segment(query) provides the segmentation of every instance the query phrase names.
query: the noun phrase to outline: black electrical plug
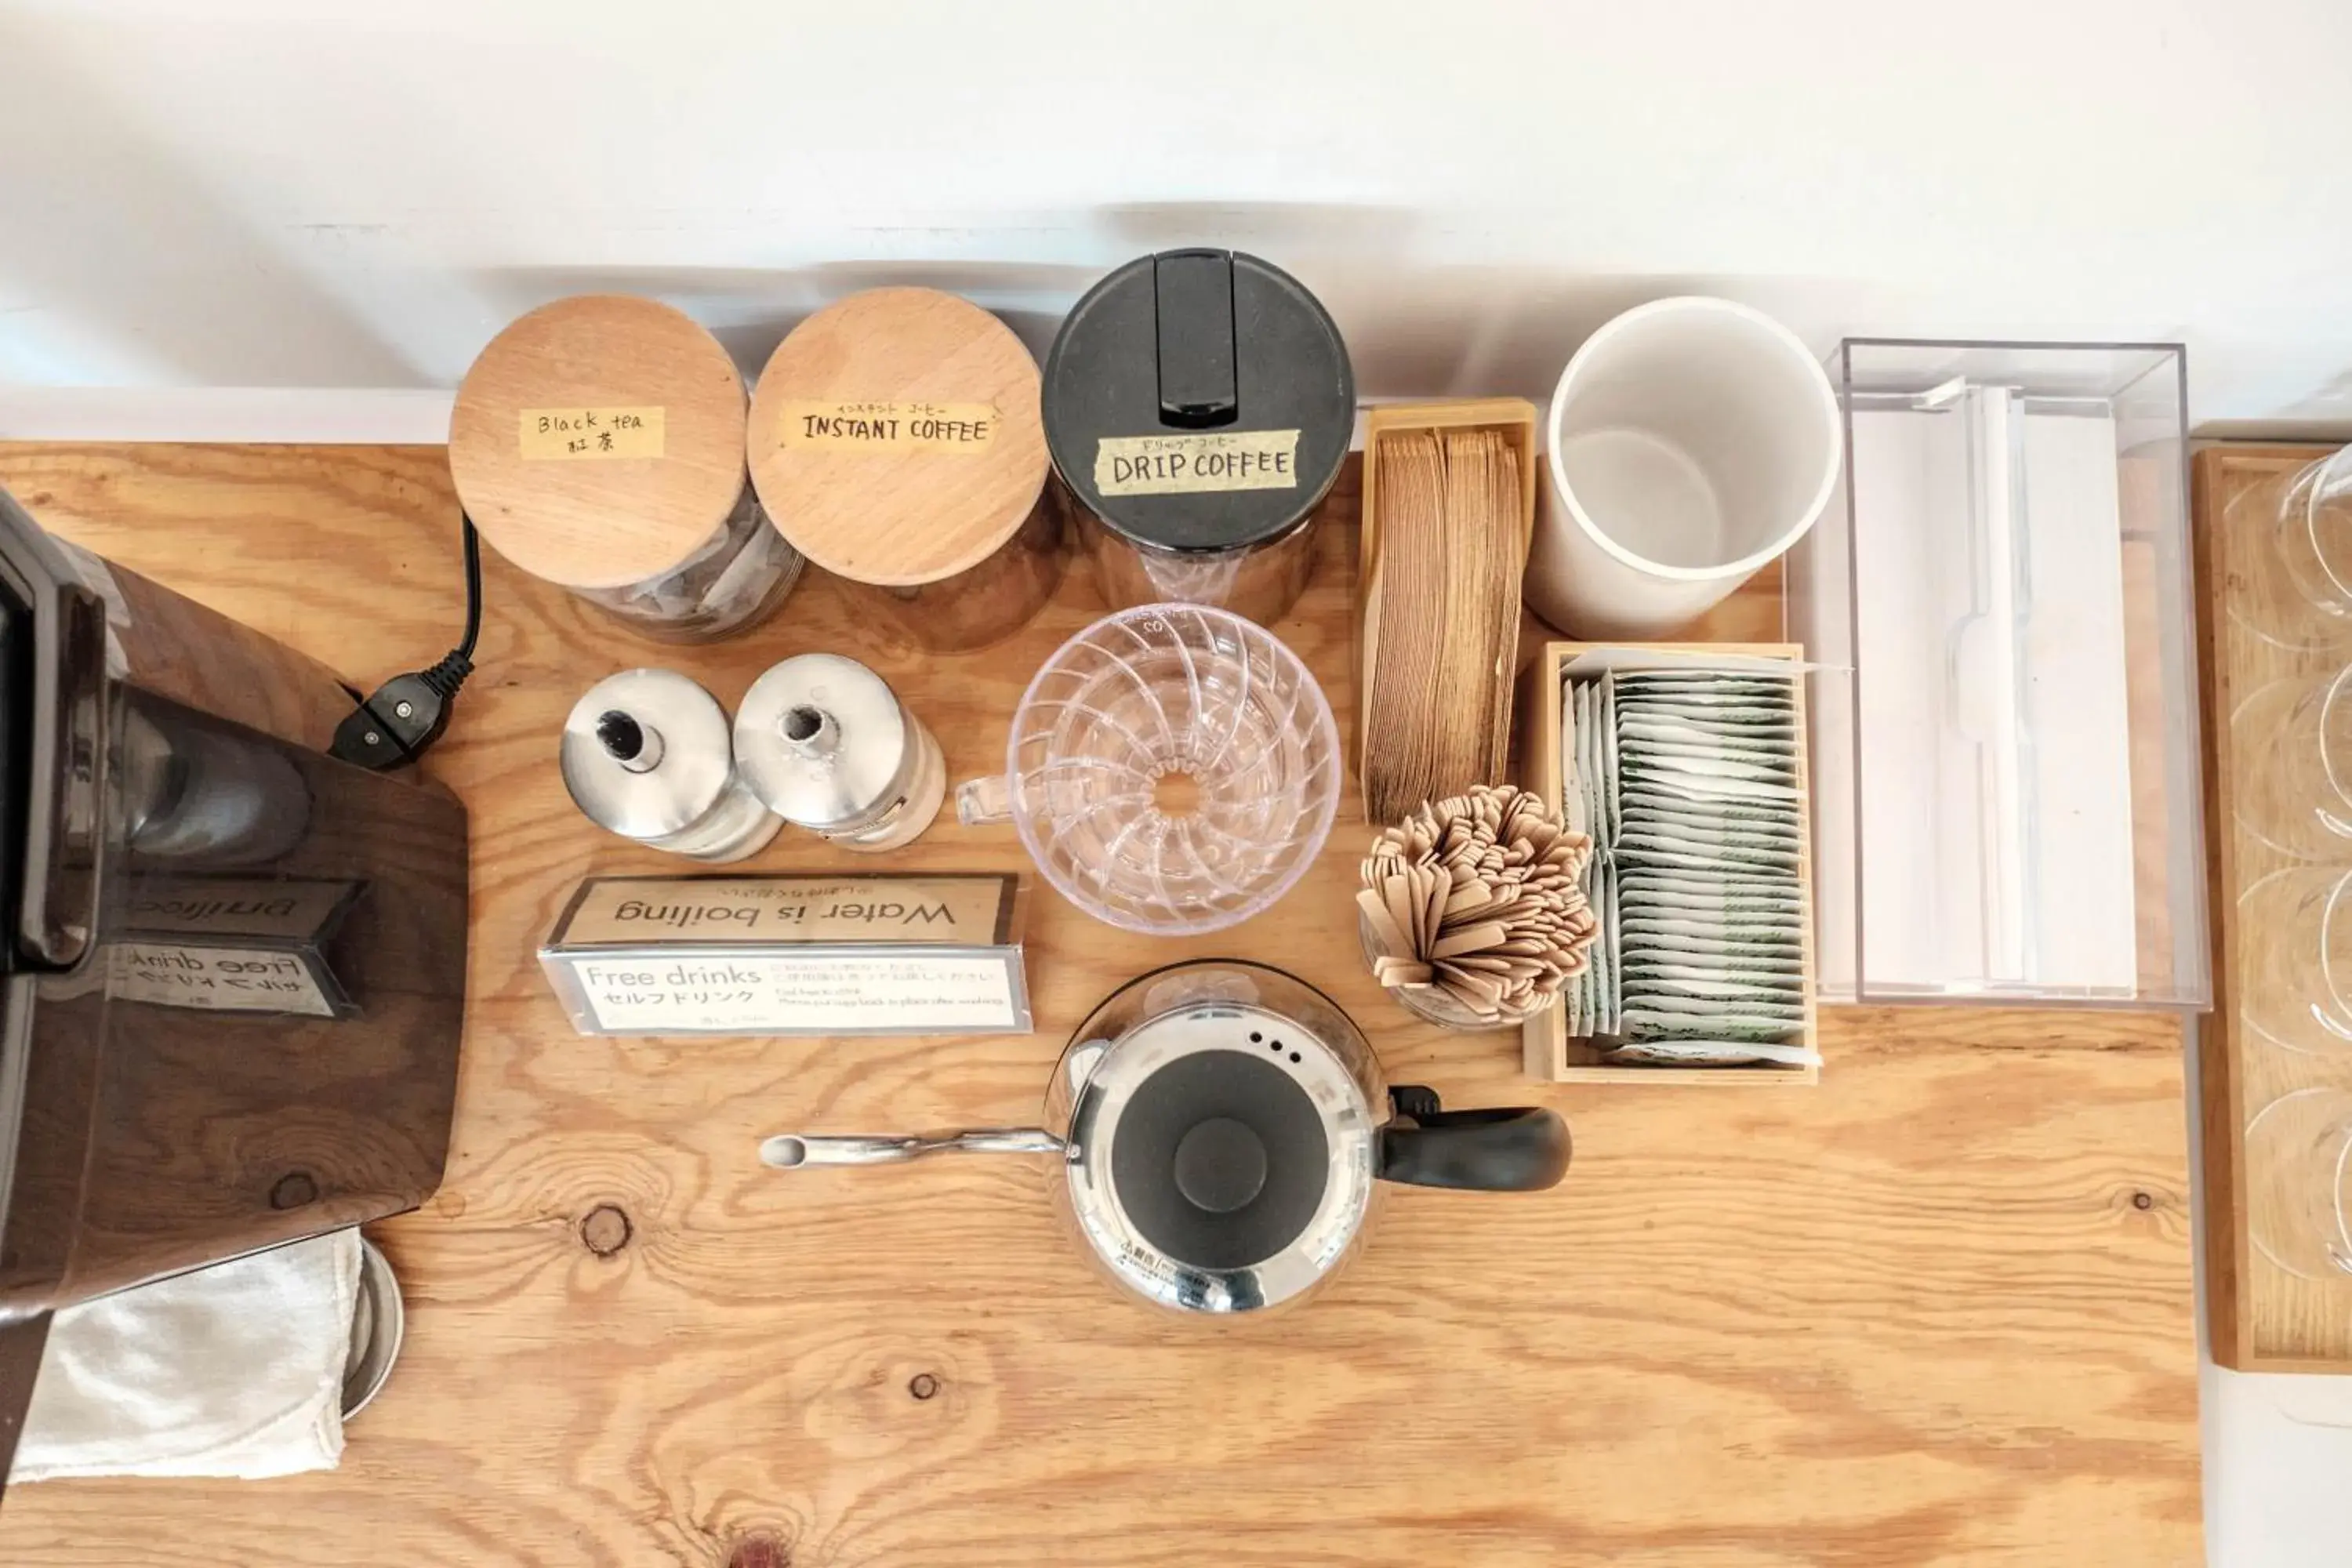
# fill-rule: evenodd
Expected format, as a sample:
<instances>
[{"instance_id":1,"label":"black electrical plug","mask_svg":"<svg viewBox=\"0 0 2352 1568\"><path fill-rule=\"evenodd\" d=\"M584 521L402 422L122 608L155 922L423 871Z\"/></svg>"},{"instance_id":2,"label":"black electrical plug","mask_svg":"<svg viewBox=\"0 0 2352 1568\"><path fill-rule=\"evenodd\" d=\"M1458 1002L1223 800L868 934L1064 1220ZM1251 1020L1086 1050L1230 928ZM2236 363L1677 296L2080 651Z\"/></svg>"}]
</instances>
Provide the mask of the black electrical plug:
<instances>
[{"instance_id":1,"label":"black electrical plug","mask_svg":"<svg viewBox=\"0 0 2352 1568\"><path fill-rule=\"evenodd\" d=\"M430 669L394 676L339 724L329 754L372 769L386 769L414 761L439 737L449 722L456 695L471 671L470 658L455 651Z\"/></svg>"},{"instance_id":2,"label":"black electrical plug","mask_svg":"<svg viewBox=\"0 0 2352 1568\"><path fill-rule=\"evenodd\" d=\"M450 721L455 700L473 668L471 657L478 635L481 595L478 541L473 523L462 518L467 604L466 628L460 644L433 667L395 676L362 701L338 726L328 754L363 767L381 771L414 762L440 737Z\"/></svg>"}]
</instances>

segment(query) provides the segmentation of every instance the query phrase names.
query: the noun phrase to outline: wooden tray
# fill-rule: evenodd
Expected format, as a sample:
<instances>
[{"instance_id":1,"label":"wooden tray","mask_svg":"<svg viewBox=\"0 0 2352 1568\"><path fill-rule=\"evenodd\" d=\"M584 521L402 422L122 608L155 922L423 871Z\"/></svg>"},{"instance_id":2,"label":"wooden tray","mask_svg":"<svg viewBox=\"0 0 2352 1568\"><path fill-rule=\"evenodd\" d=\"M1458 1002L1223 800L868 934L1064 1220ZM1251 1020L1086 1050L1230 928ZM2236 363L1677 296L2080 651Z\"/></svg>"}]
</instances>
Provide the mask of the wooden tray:
<instances>
[{"instance_id":1,"label":"wooden tray","mask_svg":"<svg viewBox=\"0 0 2352 1568\"><path fill-rule=\"evenodd\" d=\"M2237 828L2233 810L2252 763L2235 755L2229 717L2246 694L2273 680L2298 675L2326 676L2352 658L2352 642L2329 652L2295 652L2251 632L2240 616L2257 617L2276 591L2252 548L2263 542L2251 526L2273 505L2279 482L2331 448L2326 447L2221 444L2197 453L2192 467L2206 784L2211 829L2208 838L2215 1009L2200 1033L2200 1112L2205 1184L2205 1241L2210 1344L2216 1362L2242 1371L2352 1372L2352 1284L2308 1280L2278 1268L2253 1249L2247 1226L2248 1184L2242 1156L2242 1131L2252 1116L2284 1092L2322 1084L2352 1087L2352 1062L2340 1065L2273 1047L2241 1026L2239 1014L2246 972L2242 956L2268 934L2245 928L2236 914L2239 894L2255 879L2294 862Z\"/></svg>"},{"instance_id":2,"label":"wooden tray","mask_svg":"<svg viewBox=\"0 0 2352 1568\"><path fill-rule=\"evenodd\" d=\"M1560 687L1564 664L1596 647L1644 647L1657 649L1801 660L1803 648L1782 643L1698 642L1637 644L1543 643L1521 676L1517 699L1521 785L1559 809L1562 795ZM1557 1003L1522 1026L1523 1069L1528 1077L1549 1081L1729 1086L1808 1085L1819 1082L1819 1066L1675 1067L1611 1064L1589 1045L1568 1037L1564 1004ZM1806 1020L1799 1043L1819 1050L1818 974L1811 888L1814 871L1810 808L1799 811L1799 883L1804 898L1801 921ZM1792 682L1796 700L1798 784L1801 800L1810 800L1804 680Z\"/></svg>"}]
</instances>

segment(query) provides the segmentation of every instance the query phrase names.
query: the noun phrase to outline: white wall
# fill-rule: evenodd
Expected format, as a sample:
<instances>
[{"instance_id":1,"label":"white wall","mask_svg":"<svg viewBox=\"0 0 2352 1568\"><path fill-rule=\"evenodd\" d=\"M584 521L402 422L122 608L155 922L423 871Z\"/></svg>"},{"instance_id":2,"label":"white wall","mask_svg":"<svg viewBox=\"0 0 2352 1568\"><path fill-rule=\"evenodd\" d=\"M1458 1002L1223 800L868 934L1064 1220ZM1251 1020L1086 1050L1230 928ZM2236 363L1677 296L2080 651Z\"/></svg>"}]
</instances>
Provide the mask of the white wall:
<instances>
[{"instance_id":1,"label":"white wall","mask_svg":"<svg viewBox=\"0 0 2352 1568\"><path fill-rule=\"evenodd\" d=\"M2352 6L2336 0L1459 0L1444 5L996 0L992 5L421 0L360 5L341 0L0 0L0 387L449 386L489 332L533 302L578 289L641 289L686 305L754 364L791 321L835 293L886 279L963 288L1043 341L1061 307L1106 266L1147 248L1201 240L1253 247L1299 272L1336 310L1370 395L1546 389L1572 344L1615 309L1665 290L1719 289L1778 312L1824 350L1847 332L2185 337L2199 419L2352 423L2352 201L2339 174L2352 141Z\"/></svg>"}]
</instances>

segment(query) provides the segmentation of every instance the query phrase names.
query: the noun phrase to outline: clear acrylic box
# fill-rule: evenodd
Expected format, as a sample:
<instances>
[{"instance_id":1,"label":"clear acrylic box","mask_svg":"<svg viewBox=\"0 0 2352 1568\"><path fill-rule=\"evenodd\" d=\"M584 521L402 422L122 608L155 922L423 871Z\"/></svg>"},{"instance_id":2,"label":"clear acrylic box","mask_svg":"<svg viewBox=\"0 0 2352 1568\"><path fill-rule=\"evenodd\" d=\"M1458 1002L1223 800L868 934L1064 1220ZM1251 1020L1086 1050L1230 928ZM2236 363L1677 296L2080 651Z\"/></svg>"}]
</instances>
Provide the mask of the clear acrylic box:
<instances>
[{"instance_id":1,"label":"clear acrylic box","mask_svg":"<svg viewBox=\"0 0 2352 1568\"><path fill-rule=\"evenodd\" d=\"M1811 659L1820 994L1832 1002L1962 1001L2206 1008L2211 1001L2187 477L2185 360L2179 345L1976 343L1848 339L1830 365L1847 422L1844 490L1787 563L1787 635Z\"/></svg>"}]
</instances>

